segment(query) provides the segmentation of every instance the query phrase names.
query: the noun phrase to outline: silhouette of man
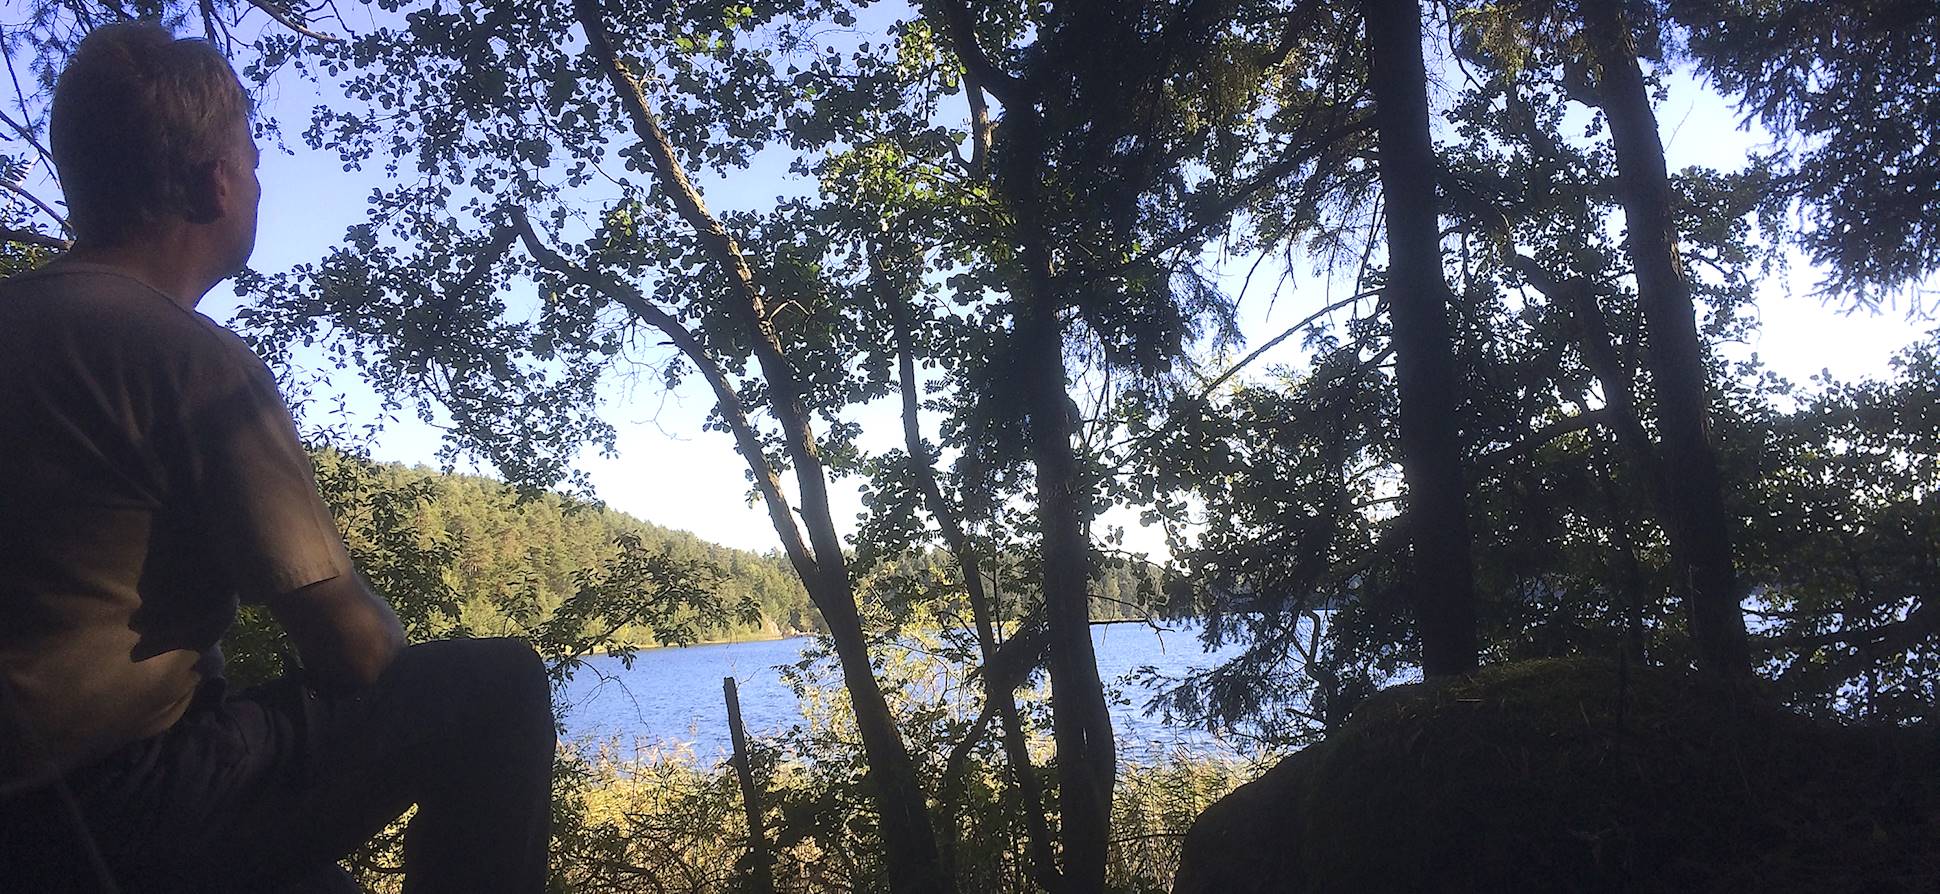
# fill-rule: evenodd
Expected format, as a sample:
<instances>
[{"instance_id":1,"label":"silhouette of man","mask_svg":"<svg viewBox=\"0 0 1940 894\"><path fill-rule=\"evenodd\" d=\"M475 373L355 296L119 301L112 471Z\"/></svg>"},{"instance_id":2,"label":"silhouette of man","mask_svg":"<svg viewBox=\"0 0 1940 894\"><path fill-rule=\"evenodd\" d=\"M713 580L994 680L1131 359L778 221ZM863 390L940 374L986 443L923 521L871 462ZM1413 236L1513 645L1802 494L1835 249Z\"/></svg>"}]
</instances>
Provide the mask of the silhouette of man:
<instances>
[{"instance_id":1,"label":"silhouette of man","mask_svg":"<svg viewBox=\"0 0 1940 894\"><path fill-rule=\"evenodd\" d=\"M55 89L50 140L76 240L71 252L0 285L0 891L269 891L319 877L348 881L331 865L416 804L404 842L406 892L539 892L545 883L554 735L545 669L528 645L507 639L406 644L397 616L354 571L270 373L238 337L193 310L210 287L241 270L254 245L260 192L247 98L227 61L212 46L146 23L104 26L81 42ZM262 602L296 645L301 674L242 694L225 692L217 640L234 621L239 600Z\"/></svg>"}]
</instances>

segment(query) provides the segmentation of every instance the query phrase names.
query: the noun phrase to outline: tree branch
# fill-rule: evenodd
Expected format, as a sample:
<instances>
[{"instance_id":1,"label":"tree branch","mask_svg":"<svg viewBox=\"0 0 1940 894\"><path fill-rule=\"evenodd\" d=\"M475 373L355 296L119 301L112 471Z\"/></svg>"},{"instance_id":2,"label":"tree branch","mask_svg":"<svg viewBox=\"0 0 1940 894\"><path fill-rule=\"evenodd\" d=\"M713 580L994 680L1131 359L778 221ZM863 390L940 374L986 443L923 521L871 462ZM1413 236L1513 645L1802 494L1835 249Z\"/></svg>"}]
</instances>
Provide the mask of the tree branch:
<instances>
[{"instance_id":1,"label":"tree branch","mask_svg":"<svg viewBox=\"0 0 1940 894\"><path fill-rule=\"evenodd\" d=\"M946 791L956 782L969 751L981 737L993 710L1001 720L1005 755L1026 824L1027 839L1035 875L1047 890L1060 890L1061 884L1048 825L1040 808L1042 797L1014 696L1016 686L990 669L1001 648L995 639L993 602L983 583L979 554L941 490L931 454L921 435L919 412L921 407L914 358L915 351L907 292L896 287L880 246L872 244L867 248L871 280L880 298L890 309L897 355L905 443L910 470L959 567L969 601L983 665L985 703L976 725L952 751L945 770Z\"/></svg>"},{"instance_id":2,"label":"tree branch","mask_svg":"<svg viewBox=\"0 0 1940 894\"><path fill-rule=\"evenodd\" d=\"M342 42L341 37L316 31L310 28L302 21L284 11L277 8L268 0L246 0L250 5L262 11L279 24L296 34L322 42Z\"/></svg>"},{"instance_id":3,"label":"tree branch","mask_svg":"<svg viewBox=\"0 0 1940 894\"><path fill-rule=\"evenodd\" d=\"M1545 445L1565 435L1611 423L1612 411L1606 407L1577 414L1553 421L1538 428L1518 442L1483 455L1475 461L1470 478L1471 482L1481 480L1511 462L1531 454Z\"/></svg>"},{"instance_id":4,"label":"tree branch","mask_svg":"<svg viewBox=\"0 0 1940 894\"><path fill-rule=\"evenodd\" d=\"M34 148L42 160L51 165L51 155L33 131L4 111L0 111L0 123L4 123L22 139Z\"/></svg>"},{"instance_id":5,"label":"tree branch","mask_svg":"<svg viewBox=\"0 0 1940 894\"><path fill-rule=\"evenodd\" d=\"M994 132L994 128L980 78L966 70L965 89L970 111L972 152L968 167L972 180L982 181L987 175L989 158Z\"/></svg>"},{"instance_id":6,"label":"tree branch","mask_svg":"<svg viewBox=\"0 0 1940 894\"><path fill-rule=\"evenodd\" d=\"M926 5L931 6L943 21L946 36L964 69L978 80L982 87L1009 109L1027 102L1024 82L996 66L977 42L975 17L963 0L930 0Z\"/></svg>"},{"instance_id":7,"label":"tree branch","mask_svg":"<svg viewBox=\"0 0 1940 894\"><path fill-rule=\"evenodd\" d=\"M954 886L941 869L930 813L910 755L876 677L841 536L835 527L828 490L828 477L811 423L803 379L786 357L764 297L739 246L706 207L679 160L669 138L649 105L641 83L618 56L602 18L599 0L574 0L572 7L586 37L589 52L598 61L652 163L661 188L696 235L704 252L728 281L727 309L746 327L751 349L769 391L768 407L783 431L783 445L791 461L814 561L796 567L830 631L867 756L875 802L882 815L883 850L895 892L950 891Z\"/></svg>"},{"instance_id":8,"label":"tree branch","mask_svg":"<svg viewBox=\"0 0 1940 894\"><path fill-rule=\"evenodd\" d=\"M497 261L504 257L513 242L532 230L522 208L512 212L511 218L501 223L493 229L483 250L476 255L474 265L448 294L454 297L461 297L478 287ZM528 244L536 243L536 233Z\"/></svg>"},{"instance_id":9,"label":"tree branch","mask_svg":"<svg viewBox=\"0 0 1940 894\"><path fill-rule=\"evenodd\" d=\"M1228 368L1202 387L1198 397L1202 400L1209 396L1222 384L1265 353L1296 334L1308 328L1322 317L1377 294L1380 290L1370 290L1351 295L1323 307L1268 341Z\"/></svg>"},{"instance_id":10,"label":"tree branch","mask_svg":"<svg viewBox=\"0 0 1940 894\"><path fill-rule=\"evenodd\" d=\"M942 772L940 790L953 794L960 783L970 754L985 737L996 708L995 702L986 699L970 728L952 747L946 758ZM1031 805L1024 805L1024 809L1029 810Z\"/></svg>"},{"instance_id":11,"label":"tree branch","mask_svg":"<svg viewBox=\"0 0 1940 894\"><path fill-rule=\"evenodd\" d=\"M13 193L37 207L60 225L63 231L72 234L65 217L44 201L20 185L10 180L0 180L0 188Z\"/></svg>"},{"instance_id":12,"label":"tree branch","mask_svg":"<svg viewBox=\"0 0 1940 894\"><path fill-rule=\"evenodd\" d=\"M579 285L606 295L638 318L662 332L695 365L716 395L716 405L750 468L786 554L799 574L812 577L817 568L794 522L793 510L781 490L779 475L769 463L758 433L746 414L745 405L723 369L710 356L692 333L679 321L649 302L637 288L618 279L585 269L565 259L540 239L523 208L515 207L510 210L510 223L530 255L543 267Z\"/></svg>"},{"instance_id":13,"label":"tree branch","mask_svg":"<svg viewBox=\"0 0 1940 894\"><path fill-rule=\"evenodd\" d=\"M38 232L7 227L0 227L0 242L12 242L40 246L64 251L72 246L70 241Z\"/></svg>"},{"instance_id":14,"label":"tree branch","mask_svg":"<svg viewBox=\"0 0 1940 894\"><path fill-rule=\"evenodd\" d=\"M1200 389L1182 417L1169 417L1162 423L1139 437L1129 439L1115 446L1134 446L1158 440L1176 429L1181 418L1189 419L1199 412L1199 407L1223 384L1245 367L1276 346L1315 323L1321 317L1377 294L1379 289L1354 294L1324 306L1260 346L1216 376Z\"/></svg>"},{"instance_id":15,"label":"tree branch","mask_svg":"<svg viewBox=\"0 0 1940 894\"><path fill-rule=\"evenodd\" d=\"M1940 603L1924 604L1903 619L1868 627L1848 629L1813 635L1791 635L1759 638L1769 648L1805 651L1837 644L1846 644L1862 650L1870 646L1883 646L1887 653L1903 651L1922 639L1940 632L1940 610L1934 607Z\"/></svg>"},{"instance_id":16,"label":"tree branch","mask_svg":"<svg viewBox=\"0 0 1940 894\"><path fill-rule=\"evenodd\" d=\"M1577 337L1586 363L1603 387L1606 407L1614 413L1611 419L1620 443L1650 483L1653 503L1660 512L1665 502L1660 481L1662 471L1656 446L1643 426L1636 404L1634 376L1618 355L1606 319L1587 282L1578 276L1561 282L1534 258L1511 250L1505 252L1505 262L1553 304L1567 309L1576 323Z\"/></svg>"},{"instance_id":17,"label":"tree branch","mask_svg":"<svg viewBox=\"0 0 1940 894\"><path fill-rule=\"evenodd\" d=\"M1370 121L1337 114L1333 126L1309 138L1293 140L1294 148L1274 162L1266 166L1231 194L1194 214L1196 221L1174 236L1126 261L1094 273L1107 274L1123 271L1179 248L1210 230L1213 226L1225 221L1256 194L1302 168L1348 137L1369 128Z\"/></svg>"},{"instance_id":18,"label":"tree branch","mask_svg":"<svg viewBox=\"0 0 1940 894\"><path fill-rule=\"evenodd\" d=\"M825 582L831 591L850 592L845 555L833 525L823 464L803 398L802 382L785 357L764 299L740 246L708 208L676 155L670 139L649 106L642 85L616 53L602 19L597 0L574 0L573 7L593 51L653 163L655 171L677 210L699 238L704 250L727 275L736 300L730 306L750 330L753 351L771 392L770 408L785 433L784 441L794 467L804 515L809 521L809 537L820 574L835 575Z\"/></svg>"}]
</instances>

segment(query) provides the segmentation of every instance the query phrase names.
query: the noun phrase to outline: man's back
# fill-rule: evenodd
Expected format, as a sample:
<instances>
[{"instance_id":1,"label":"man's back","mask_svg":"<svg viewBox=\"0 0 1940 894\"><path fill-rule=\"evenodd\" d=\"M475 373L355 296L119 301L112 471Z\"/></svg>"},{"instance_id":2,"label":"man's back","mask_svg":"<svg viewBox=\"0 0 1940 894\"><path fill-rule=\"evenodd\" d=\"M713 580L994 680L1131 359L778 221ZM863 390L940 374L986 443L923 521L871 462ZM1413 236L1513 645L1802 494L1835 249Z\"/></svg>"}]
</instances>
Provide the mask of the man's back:
<instances>
[{"instance_id":1,"label":"man's back","mask_svg":"<svg viewBox=\"0 0 1940 894\"><path fill-rule=\"evenodd\" d=\"M554 735L545 667L529 644L513 640L457 640L409 646L396 614L353 570L270 373L238 338L191 311L215 284L243 269L254 243L260 189L246 95L229 64L209 42L177 38L153 22L104 25L83 38L56 85L48 130L75 244L48 268L0 284L0 891L66 892L94 880L132 892L266 892L315 876L343 878L333 865L414 805L405 844L407 890L531 894L545 888ZM234 617L237 599L261 599L302 662L301 671L239 693L206 684L221 665L215 645Z\"/></svg>"},{"instance_id":2,"label":"man's back","mask_svg":"<svg viewBox=\"0 0 1940 894\"><path fill-rule=\"evenodd\" d=\"M219 673L215 642L234 619L237 590L262 596L349 571L333 527L315 498L306 463L268 373L237 337L134 279L99 266L63 263L0 284L0 502L0 666L8 709L0 712L0 787L88 762L123 744L159 733L181 716L202 681Z\"/></svg>"}]
</instances>

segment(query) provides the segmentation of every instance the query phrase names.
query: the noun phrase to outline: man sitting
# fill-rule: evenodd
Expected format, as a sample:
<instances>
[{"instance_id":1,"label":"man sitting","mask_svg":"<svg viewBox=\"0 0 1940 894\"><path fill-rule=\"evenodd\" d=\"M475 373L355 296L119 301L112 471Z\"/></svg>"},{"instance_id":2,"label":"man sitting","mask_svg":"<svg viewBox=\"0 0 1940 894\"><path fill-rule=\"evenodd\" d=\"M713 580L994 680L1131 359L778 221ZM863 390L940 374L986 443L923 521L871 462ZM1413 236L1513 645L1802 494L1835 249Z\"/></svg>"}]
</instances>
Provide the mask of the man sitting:
<instances>
[{"instance_id":1,"label":"man sitting","mask_svg":"<svg viewBox=\"0 0 1940 894\"><path fill-rule=\"evenodd\" d=\"M355 573L269 371L238 337L193 310L207 290L242 269L254 246L259 190L247 99L232 69L213 47L144 23L98 29L81 43L55 88L50 145L69 207L74 249L42 268L0 283L0 891L266 891L318 875L416 804L405 840L406 892L539 892L545 885L554 735L545 669L528 645L512 640L446 641L407 647L396 615ZM217 641L234 621L239 600L262 601L293 642L305 667L300 675L242 694L225 693Z\"/></svg>"}]
</instances>

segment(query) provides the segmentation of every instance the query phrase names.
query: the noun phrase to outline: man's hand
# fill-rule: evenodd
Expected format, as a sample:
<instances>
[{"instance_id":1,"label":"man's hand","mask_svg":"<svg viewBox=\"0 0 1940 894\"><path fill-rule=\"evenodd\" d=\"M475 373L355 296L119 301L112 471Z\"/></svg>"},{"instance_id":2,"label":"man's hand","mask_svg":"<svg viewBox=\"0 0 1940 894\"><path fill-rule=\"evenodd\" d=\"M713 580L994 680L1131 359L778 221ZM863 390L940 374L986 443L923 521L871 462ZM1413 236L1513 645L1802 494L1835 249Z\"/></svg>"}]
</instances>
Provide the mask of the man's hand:
<instances>
[{"instance_id":1,"label":"man's hand","mask_svg":"<svg viewBox=\"0 0 1940 894\"><path fill-rule=\"evenodd\" d=\"M265 603L274 617L283 626L296 647L313 685L328 689L354 689L372 686L406 643L399 620L387 602L373 592L360 576L352 572L272 598Z\"/></svg>"}]
</instances>

